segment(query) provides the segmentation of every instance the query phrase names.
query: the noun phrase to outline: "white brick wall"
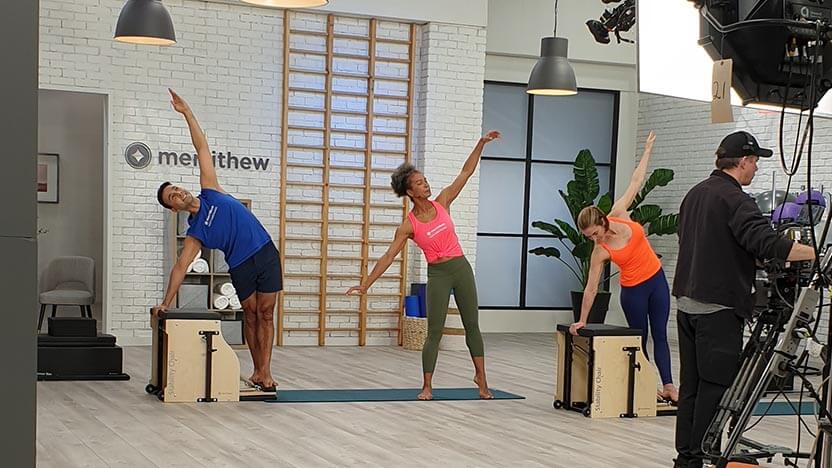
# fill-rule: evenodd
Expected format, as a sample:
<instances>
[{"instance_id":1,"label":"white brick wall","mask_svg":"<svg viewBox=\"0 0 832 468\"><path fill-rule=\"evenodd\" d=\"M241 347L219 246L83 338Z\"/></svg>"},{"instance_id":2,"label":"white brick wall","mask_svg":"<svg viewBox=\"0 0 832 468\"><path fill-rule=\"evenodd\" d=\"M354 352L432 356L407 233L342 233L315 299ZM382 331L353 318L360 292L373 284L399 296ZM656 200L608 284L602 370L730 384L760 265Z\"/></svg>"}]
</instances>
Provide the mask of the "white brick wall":
<instances>
[{"instance_id":1,"label":"white brick wall","mask_svg":"<svg viewBox=\"0 0 832 468\"><path fill-rule=\"evenodd\" d=\"M638 130L639 156L643 150L643 141L651 129L657 133L650 169L665 167L675 170L675 179L669 186L653 191L647 201L660 205L666 211L677 212L683 198L687 191L697 183L706 178L714 168L714 153L721 139L729 133L739 130L746 130L755 135L761 146L775 149L775 157L760 162L758 172L751 186L745 189L749 194L771 189L772 173L776 173L775 179L778 189L785 189L786 179L780 166L778 146L780 113L749 108L733 107L734 122L725 124L710 124L710 104L701 102L642 93L640 100ZM817 118L815 124L812 170L813 185L824 184L827 189L832 186L832 131L832 120ZM678 251L677 236L652 236L651 242L655 250L664 256L662 261L672 285ZM787 114L784 126L784 143L786 147L787 163L790 164L797 127L797 116ZM793 179L791 191L795 191L806 184L806 159L805 154L798 176ZM676 334L675 319L671 319L670 329ZM675 317L675 298L671 313Z\"/></svg>"},{"instance_id":2,"label":"white brick wall","mask_svg":"<svg viewBox=\"0 0 832 468\"><path fill-rule=\"evenodd\" d=\"M174 88L191 103L214 151L269 160L268 171L218 170L224 189L241 198L252 199L253 210L276 240L279 232L279 162L282 86L282 11L192 0L168 0L164 3L174 18L178 43L170 48L127 45L112 40L114 24L123 5L123 0L42 0L40 11L40 88L97 93L108 95L109 135L107 146L110 243L109 298L106 314L107 329L123 344L148 344L147 309L161 301L168 269L164 256L166 213L157 204L154 191L164 179L198 192L198 171L192 167L159 165L156 155L160 151L193 152L185 121L170 108L166 87ZM418 37L414 110L414 160L426 170L435 188L441 188L452 180L479 135L485 46L485 28L427 23ZM464 250L474 263L477 210L477 179L475 175L452 209ZM123 150L132 141L146 142L154 153L154 161L148 169L135 171L124 163ZM335 30L339 32L364 35L366 20L339 18ZM411 250L410 282L424 278L422 255ZM320 181L321 170L295 168L288 175L293 180ZM406 39L396 22L383 22L378 36ZM316 344L316 338L300 331L287 339L286 344ZM379 52L391 57L405 57L407 49L392 43ZM321 102L320 94L294 94L292 104ZM288 234L318 235L313 224L297 224ZM345 39L334 44L339 50L360 53L361 45ZM327 343L355 343L350 333L334 333ZM350 110L357 105L348 98L337 98L333 105ZM297 317L297 328L317 323L317 316ZM379 102L375 110L388 112L401 101ZM318 14L308 14L306 30L322 23ZM401 77L405 70L392 66L378 73ZM301 151L291 157L315 161L315 152ZM358 71L361 66L345 60L338 69ZM316 84L323 77L308 75L301 84ZM402 91L394 82L383 83L387 92ZM338 79L335 87L357 86L348 79ZM297 247L313 256L318 246ZM297 47L316 48L318 38ZM302 191L291 195L315 199L314 195ZM401 122L390 122L387 130L396 131ZM372 237L390 236L392 232L377 232ZM299 140L317 137L300 132ZM302 296L291 301L308 301ZM332 282L331 287L347 287ZM315 287L305 283L298 288ZM300 124L315 124L304 119Z\"/></svg>"},{"instance_id":3,"label":"white brick wall","mask_svg":"<svg viewBox=\"0 0 832 468\"><path fill-rule=\"evenodd\" d=\"M236 197L253 199L253 209L273 237L278 235L279 132L282 13L239 6L181 0L164 2L175 20L178 43L168 48L127 45L113 41L113 27L124 2L117 0L43 0L40 9L40 88L108 94L109 136L107 156L109 167L109 218L112 228L109 281L110 297L106 313L108 330L124 344L149 342L148 308L161 300L168 267L164 261L164 230L166 214L156 201L155 190L164 179L198 192L198 171L192 167L158 165L156 153L163 150L193 153L187 127L182 117L171 109L166 87L176 89L192 106L215 152L269 159L268 171L219 170L220 183ZM124 161L123 150L132 141L146 142L154 153L153 163L145 170L132 170Z\"/></svg>"}]
</instances>

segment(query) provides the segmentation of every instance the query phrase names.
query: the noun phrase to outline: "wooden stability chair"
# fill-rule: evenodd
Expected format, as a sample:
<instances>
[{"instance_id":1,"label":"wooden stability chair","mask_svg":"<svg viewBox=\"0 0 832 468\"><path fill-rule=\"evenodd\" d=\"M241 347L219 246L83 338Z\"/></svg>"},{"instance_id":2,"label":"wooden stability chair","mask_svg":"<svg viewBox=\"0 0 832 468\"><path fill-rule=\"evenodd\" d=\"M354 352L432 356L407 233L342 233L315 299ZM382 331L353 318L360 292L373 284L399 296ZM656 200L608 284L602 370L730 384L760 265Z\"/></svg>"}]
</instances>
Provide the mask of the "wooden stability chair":
<instances>
[{"instance_id":1,"label":"wooden stability chair","mask_svg":"<svg viewBox=\"0 0 832 468\"><path fill-rule=\"evenodd\" d=\"M676 409L665 403L659 403L656 398L657 378L655 370L642 350L641 330L601 324L588 324L574 336L570 334L568 325L558 325L556 335L558 348L556 357L558 371L554 407L576 411L593 418L630 418L674 414Z\"/></svg>"},{"instance_id":2,"label":"wooden stability chair","mask_svg":"<svg viewBox=\"0 0 832 468\"><path fill-rule=\"evenodd\" d=\"M145 390L167 403L180 402L214 402L271 400L276 398L276 392L262 392L253 388L240 388L240 365L238 357L222 336L221 327L221 316L218 312L198 311L170 311L162 314L161 318L154 316L151 311L152 345L152 368L150 381Z\"/></svg>"}]
</instances>

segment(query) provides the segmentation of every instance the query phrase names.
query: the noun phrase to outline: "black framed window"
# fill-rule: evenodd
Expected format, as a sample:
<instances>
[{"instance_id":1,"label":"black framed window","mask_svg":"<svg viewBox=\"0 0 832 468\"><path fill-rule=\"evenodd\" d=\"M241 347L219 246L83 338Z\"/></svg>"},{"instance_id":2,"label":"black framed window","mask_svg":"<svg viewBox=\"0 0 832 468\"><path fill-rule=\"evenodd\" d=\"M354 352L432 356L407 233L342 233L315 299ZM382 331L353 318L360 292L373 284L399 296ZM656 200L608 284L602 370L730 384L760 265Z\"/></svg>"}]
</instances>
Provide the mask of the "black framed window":
<instances>
[{"instance_id":1,"label":"black framed window","mask_svg":"<svg viewBox=\"0 0 832 468\"><path fill-rule=\"evenodd\" d=\"M556 218L569 221L569 212L558 193L573 176L573 161L581 149L590 148L598 166L602 193L614 189L614 184L619 106L619 93L615 91L580 89L578 95L563 97L529 95L525 92L526 84L486 81L484 91L483 114L483 131L494 129L502 131L503 138L486 146L482 157L480 177L476 272L480 307L492 309L554 309L571 308L570 291L580 289L579 282L566 266L555 259L528 254L528 250L538 246L562 246L544 232L531 227L532 222L540 220L551 222ZM562 250L563 258L571 262L571 256Z\"/></svg>"}]
</instances>

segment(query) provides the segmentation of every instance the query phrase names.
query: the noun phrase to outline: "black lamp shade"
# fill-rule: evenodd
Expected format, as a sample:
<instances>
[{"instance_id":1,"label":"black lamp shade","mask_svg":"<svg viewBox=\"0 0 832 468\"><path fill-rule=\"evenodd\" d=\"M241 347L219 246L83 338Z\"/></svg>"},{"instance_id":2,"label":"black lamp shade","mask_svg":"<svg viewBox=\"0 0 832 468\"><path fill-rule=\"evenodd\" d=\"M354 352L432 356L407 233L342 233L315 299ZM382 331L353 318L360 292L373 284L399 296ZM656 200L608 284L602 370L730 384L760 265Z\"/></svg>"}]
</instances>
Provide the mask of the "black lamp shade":
<instances>
[{"instance_id":1,"label":"black lamp shade","mask_svg":"<svg viewBox=\"0 0 832 468\"><path fill-rule=\"evenodd\" d=\"M330 0L241 0L245 3L260 6L275 8L313 8L327 5Z\"/></svg>"},{"instance_id":2,"label":"black lamp shade","mask_svg":"<svg viewBox=\"0 0 832 468\"><path fill-rule=\"evenodd\" d=\"M575 74L567 59L568 39L559 37L544 37L541 42L541 55L531 73L527 87L527 93L541 95L565 96L577 94L577 88Z\"/></svg>"},{"instance_id":3,"label":"black lamp shade","mask_svg":"<svg viewBox=\"0 0 832 468\"><path fill-rule=\"evenodd\" d=\"M160 45L170 45L176 42L175 34L172 19L160 0L127 0L120 13L116 27L114 37L117 41L139 44Z\"/></svg>"}]
</instances>

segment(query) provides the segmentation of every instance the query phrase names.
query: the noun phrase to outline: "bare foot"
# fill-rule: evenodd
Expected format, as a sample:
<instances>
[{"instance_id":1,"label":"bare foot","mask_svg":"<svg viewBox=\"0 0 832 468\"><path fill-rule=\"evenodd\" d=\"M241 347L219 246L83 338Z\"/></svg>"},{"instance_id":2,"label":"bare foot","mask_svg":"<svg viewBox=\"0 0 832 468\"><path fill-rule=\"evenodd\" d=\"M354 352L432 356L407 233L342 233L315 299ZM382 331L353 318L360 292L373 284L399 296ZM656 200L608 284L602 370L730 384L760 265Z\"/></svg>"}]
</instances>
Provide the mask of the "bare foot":
<instances>
[{"instance_id":1,"label":"bare foot","mask_svg":"<svg viewBox=\"0 0 832 468\"><path fill-rule=\"evenodd\" d=\"M428 400L432 400L432 388L428 387L424 387L417 397L418 400L422 400L424 401Z\"/></svg>"},{"instance_id":2,"label":"bare foot","mask_svg":"<svg viewBox=\"0 0 832 468\"><path fill-rule=\"evenodd\" d=\"M482 379L477 375L475 375L474 380L475 384L479 387L479 394L481 399L494 399L493 395L488 388L485 382L481 383Z\"/></svg>"},{"instance_id":3,"label":"bare foot","mask_svg":"<svg viewBox=\"0 0 832 468\"><path fill-rule=\"evenodd\" d=\"M277 381L269 374L265 375L259 373L255 371L252 375L249 380L253 385L264 388L268 388L277 387L278 385Z\"/></svg>"},{"instance_id":4,"label":"bare foot","mask_svg":"<svg viewBox=\"0 0 832 468\"><path fill-rule=\"evenodd\" d=\"M263 386L268 387L276 387L278 386L278 382L273 378L270 376L264 377L261 382Z\"/></svg>"}]
</instances>

